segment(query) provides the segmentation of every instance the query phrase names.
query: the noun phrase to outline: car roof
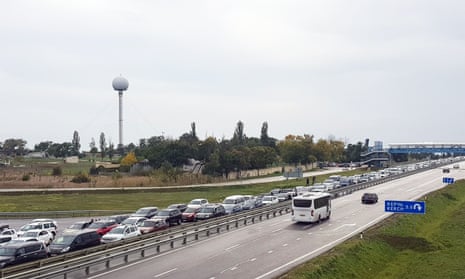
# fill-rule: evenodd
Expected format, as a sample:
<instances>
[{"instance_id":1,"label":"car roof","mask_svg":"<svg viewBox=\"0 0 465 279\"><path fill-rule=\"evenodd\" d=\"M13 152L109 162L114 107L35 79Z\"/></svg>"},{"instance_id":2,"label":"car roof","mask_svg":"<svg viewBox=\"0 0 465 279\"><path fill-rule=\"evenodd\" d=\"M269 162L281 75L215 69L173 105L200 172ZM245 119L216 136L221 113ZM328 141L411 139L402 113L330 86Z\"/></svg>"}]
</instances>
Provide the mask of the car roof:
<instances>
[{"instance_id":1,"label":"car roof","mask_svg":"<svg viewBox=\"0 0 465 279\"><path fill-rule=\"evenodd\" d=\"M94 233L99 234L93 229L86 229L82 230L77 230L63 231L62 236L67 235L65 236L74 235L78 235L90 233Z\"/></svg>"},{"instance_id":2,"label":"car roof","mask_svg":"<svg viewBox=\"0 0 465 279\"><path fill-rule=\"evenodd\" d=\"M15 242L8 242L2 245L2 248L20 248L32 245L36 245L39 244L43 245L43 243L39 241L21 241L23 242L17 241L13 241Z\"/></svg>"}]
</instances>

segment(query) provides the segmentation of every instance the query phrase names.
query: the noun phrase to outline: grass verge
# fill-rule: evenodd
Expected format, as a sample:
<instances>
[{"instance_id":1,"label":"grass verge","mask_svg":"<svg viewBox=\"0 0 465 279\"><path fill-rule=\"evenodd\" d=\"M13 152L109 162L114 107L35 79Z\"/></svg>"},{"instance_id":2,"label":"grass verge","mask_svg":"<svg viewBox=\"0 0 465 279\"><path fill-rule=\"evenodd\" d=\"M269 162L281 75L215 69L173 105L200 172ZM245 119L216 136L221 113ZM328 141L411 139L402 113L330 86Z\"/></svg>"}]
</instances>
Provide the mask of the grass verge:
<instances>
[{"instance_id":1,"label":"grass verge","mask_svg":"<svg viewBox=\"0 0 465 279\"><path fill-rule=\"evenodd\" d=\"M160 209L174 203L186 203L195 198L206 198L211 202L221 202L225 197L236 194L250 194L254 195L267 192L274 188L284 188L305 185L307 178L300 178L277 182L234 186L208 187L174 188L155 189L133 190L129 187L120 190L103 192L87 191L67 193L51 193L46 191L35 194L14 194L2 193L0 205L0 212L16 212L49 211L84 210L127 210L131 211L146 206L158 206ZM343 175L350 175L363 172L359 170L337 173ZM316 177L316 181L323 181L331 174L327 174Z\"/></svg>"},{"instance_id":2,"label":"grass verge","mask_svg":"<svg viewBox=\"0 0 465 279\"><path fill-rule=\"evenodd\" d=\"M355 237L336 247L323 255L304 264L284 275L280 279L370 278L378 278L395 279L399 278L408 279L419 278L423 279L450 278L465 278L465 267L463 259L465 252L465 181L460 181L427 196L427 210L425 215L394 215L364 233L364 239Z\"/></svg>"}]
</instances>

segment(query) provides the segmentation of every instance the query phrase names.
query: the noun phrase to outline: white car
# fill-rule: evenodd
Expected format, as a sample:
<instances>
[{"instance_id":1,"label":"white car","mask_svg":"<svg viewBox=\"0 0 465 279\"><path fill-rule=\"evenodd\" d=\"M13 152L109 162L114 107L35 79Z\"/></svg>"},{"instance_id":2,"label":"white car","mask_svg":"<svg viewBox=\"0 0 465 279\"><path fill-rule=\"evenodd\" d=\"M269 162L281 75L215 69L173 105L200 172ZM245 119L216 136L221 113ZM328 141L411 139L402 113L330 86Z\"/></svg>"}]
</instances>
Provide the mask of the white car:
<instances>
[{"instance_id":1,"label":"white car","mask_svg":"<svg viewBox=\"0 0 465 279\"><path fill-rule=\"evenodd\" d=\"M36 219L32 222L21 227L19 231L18 230L18 235L19 237L27 231L32 230L46 230L52 234L54 238L57 232L57 222L51 219Z\"/></svg>"},{"instance_id":2,"label":"white car","mask_svg":"<svg viewBox=\"0 0 465 279\"><path fill-rule=\"evenodd\" d=\"M121 222L121 225L136 225L137 227L141 225L148 218L142 217L130 217Z\"/></svg>"},{"instance_id":3,"label":"white car","mask_svg":"<svg viewBox=\"0 0 465 279\"><path fill-rule=\"evenodd\" d=\"M47 246L53 241L53 234L46 230L34 229L33 230L29 230L25 232L19 237L18 236L18 240L23 241L39 241L43 243Z\"/></svg>"},{"instance_id":4,"label":"white car","mask_svg":"<svg viewBox=\"0 0 465 279\"><path fill-rule=\"evenodd\" d=\"M108 243L121 240L139 236L141 235L141 233L136 225L121 225L114 228L107 233L103 236L102 235L101 242L104 243Z\"/></svg>"},{"instance_id":5,"label":"white car","mask_svg":"<svg viewBox=\"0 0 465 279\"><path fill-rule=\"evenodd\" d=\"M190 201L187 205L187 207L196 208L204 207L205 205L209 203L207 199L199 198L198 198Z\"/></svg>"},{"instance_id":6,"label":"white car","mask_svg":"<svg viewBox=\"0 0 465 279\"><path fill-rule=\"evenodd\" d=\"M268 196L264 196L262 199L262 204L265 205L277 204L279 202L278 197L273 195L274 196L269 195Z\"/></svg>"}]
</instances>

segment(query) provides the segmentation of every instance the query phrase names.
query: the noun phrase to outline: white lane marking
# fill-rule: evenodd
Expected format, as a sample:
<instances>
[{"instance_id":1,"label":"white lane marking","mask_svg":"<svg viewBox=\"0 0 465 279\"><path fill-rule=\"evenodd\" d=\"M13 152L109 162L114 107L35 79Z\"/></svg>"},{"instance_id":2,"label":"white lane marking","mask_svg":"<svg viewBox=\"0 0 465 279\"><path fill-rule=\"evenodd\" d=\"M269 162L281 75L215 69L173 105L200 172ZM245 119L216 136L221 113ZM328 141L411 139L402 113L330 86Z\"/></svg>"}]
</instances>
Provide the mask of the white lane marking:
<instances>
[{"instance_id":1,"label":"white lane marking","mask_svg":"<svg viewBox=\"0 0 465 279\"><path fill-rule=\"evenodd\" d=\"M308 235L312 235L312 232L309 232Z\"/></svg>"},{"instance_id":2,"label":"white lane marking","mask_svg":"<svg viewBox=\"0 0 465 279\"><path fill-rule=\"evenodd\" d=\"M157 278L165 275L172 272L177 270L177 268L173 268L173 269L167 271L156 275L155 274L154 278Z\"/></svg>"},{"instance_id":3,"label":"white lane marking","mask_svg":"<svg viewBox=\"0 0 465 279\"><path fill-rule=\"evenodd\" d=\"M273 250L269 250L268 253L269 254L273 253Z\"/></svg>"},{"instance_id":4,"label":"white lane marking","mask_svg":"<svg viewBox=\"0 0 465 279\"><path fill-rule=\"evenodd\" d=\"M240 244L235 244L237 245L234 245L225 249L225 251L228 251L236 248L240 246Z\"/></svg>"},{"instance_id":5,"label":"white lane marking","mask_svg":"<svg viewBox=\"0 0 465 279\"><path fill-rule=\"evenodd\" d=\"M288 244L286 243L281 246L285 247L289 245Z\"/></svg>"},{"instance_id":6,"label":"white lane marking","mask_svg":"<svg viewBox=\"0 0 465 279\"><path fill-rule=\"evenodd\" d=\"M253 262L257 259L255 258L250 259L251 262Z\"/></svg>"},{"instance_id":7,"label":"white lane marking","mask_svg":"<svg viewBox=\"0 0 465 279\"><path fill-rule=\"evenodd\" d=\"M298 241L299 241L302 239L300 238L295 239Z\"/></svg>"},{"instance_id":8,"label":"white lane marking","mask_svg":"<svg viewBox=\"0 0 465 279\"><path fill-rule=\"evenodd\" d=\"M386 213L363 226L342 237L324 245L308 253L298 257L270 271L259 276L255 277L255 279L261 279L282 269L286 267L304 259L309 256L322 250L344 241L345 240L351 237L356 234L360 231L363 231L364 229L369 227L383 219L393 214L389 213Z\"/></svg>"},{"instance_id":9,"label":"white lane marking","mask_svg":"<svg viewBox=\"0 0 465 279\"><path fill-rule=\"evenodd\" d=\"M280 231L284 229L282 228L274 230L273 229L272 233L275 233Z\"/></svg>"},{"instance_id":10,"label":"white lane marking","mask_svg":"<svg viewBox=\"0 0 465 279\"><path fill-rule=\"evenodd\" d=\"M238 267L236 266L238 265L234 266L231 268L229 269L232 271L237 269Z\"/></svg>"},{"instance_id":11,"label":"white lane marking","mask_svg":"<svg viewBox=\"0 0 465 279\"><path fill-rule=\"evenodd\" d=\"M350 224L344 224L332 230L335 231L336 231L343 227L350 226L350 227L355 226L357 225L354 223Z\"/></svg>"}]
</instances>

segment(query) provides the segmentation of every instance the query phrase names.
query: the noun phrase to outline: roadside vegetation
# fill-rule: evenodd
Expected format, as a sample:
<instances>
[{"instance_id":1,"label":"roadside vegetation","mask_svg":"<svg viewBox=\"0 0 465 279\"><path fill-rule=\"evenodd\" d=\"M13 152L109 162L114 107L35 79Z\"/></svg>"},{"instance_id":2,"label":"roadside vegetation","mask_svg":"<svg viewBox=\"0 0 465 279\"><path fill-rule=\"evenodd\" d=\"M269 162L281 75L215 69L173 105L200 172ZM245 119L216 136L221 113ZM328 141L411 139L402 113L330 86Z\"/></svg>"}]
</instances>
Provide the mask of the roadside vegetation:
<instances>
[{"instance_id":1,"label":"roadside vegetation","mask_svg":"<svg viewBox=\"0 0 465 279\"><path fill-rule=\"evenodd\" d=\"M35 194L14 194L2 193L2 201L0 204L0 212L19 212L42 211L60 211L83 210L120 210L129 212L145 206L155 206L162 208L174 203L186 203L195 198L206 198L211 202L220 202L227 196L235 194L249 194L256 195L262 193L266 193L275 188L289 188L306 185L306 178L301 178L275 182L245 185L227 186L196 187L178 188L132 190L129 188L123 188L120 190L109 190L105 192L89 190L90 191L79 191L79 193L71 193L67 191L55 194L46 191ZM363 170L357 169L338 173L342 175L352 175L364 172ZM315 176L315 182L321 182L328 178L330 174Z\"/></svg>"},{"instance_id":2,"label":"roadside vegetation","mask_svg":"<svg viewBox=\"0 0 465 279\"><path fill-rule=\"evenodd\" d=\"M324 254L304 264L285 275L281 276L280 279L298 279L371 278L402 279L417 278L425 279L448 278L465 278L465 266L462 261L465 250L465 181L461 180L443 189L426 196L427 209L425 215L394 215L364 233L363 239L356 237L347 241Z\"/></svg>"}]
</instances>

